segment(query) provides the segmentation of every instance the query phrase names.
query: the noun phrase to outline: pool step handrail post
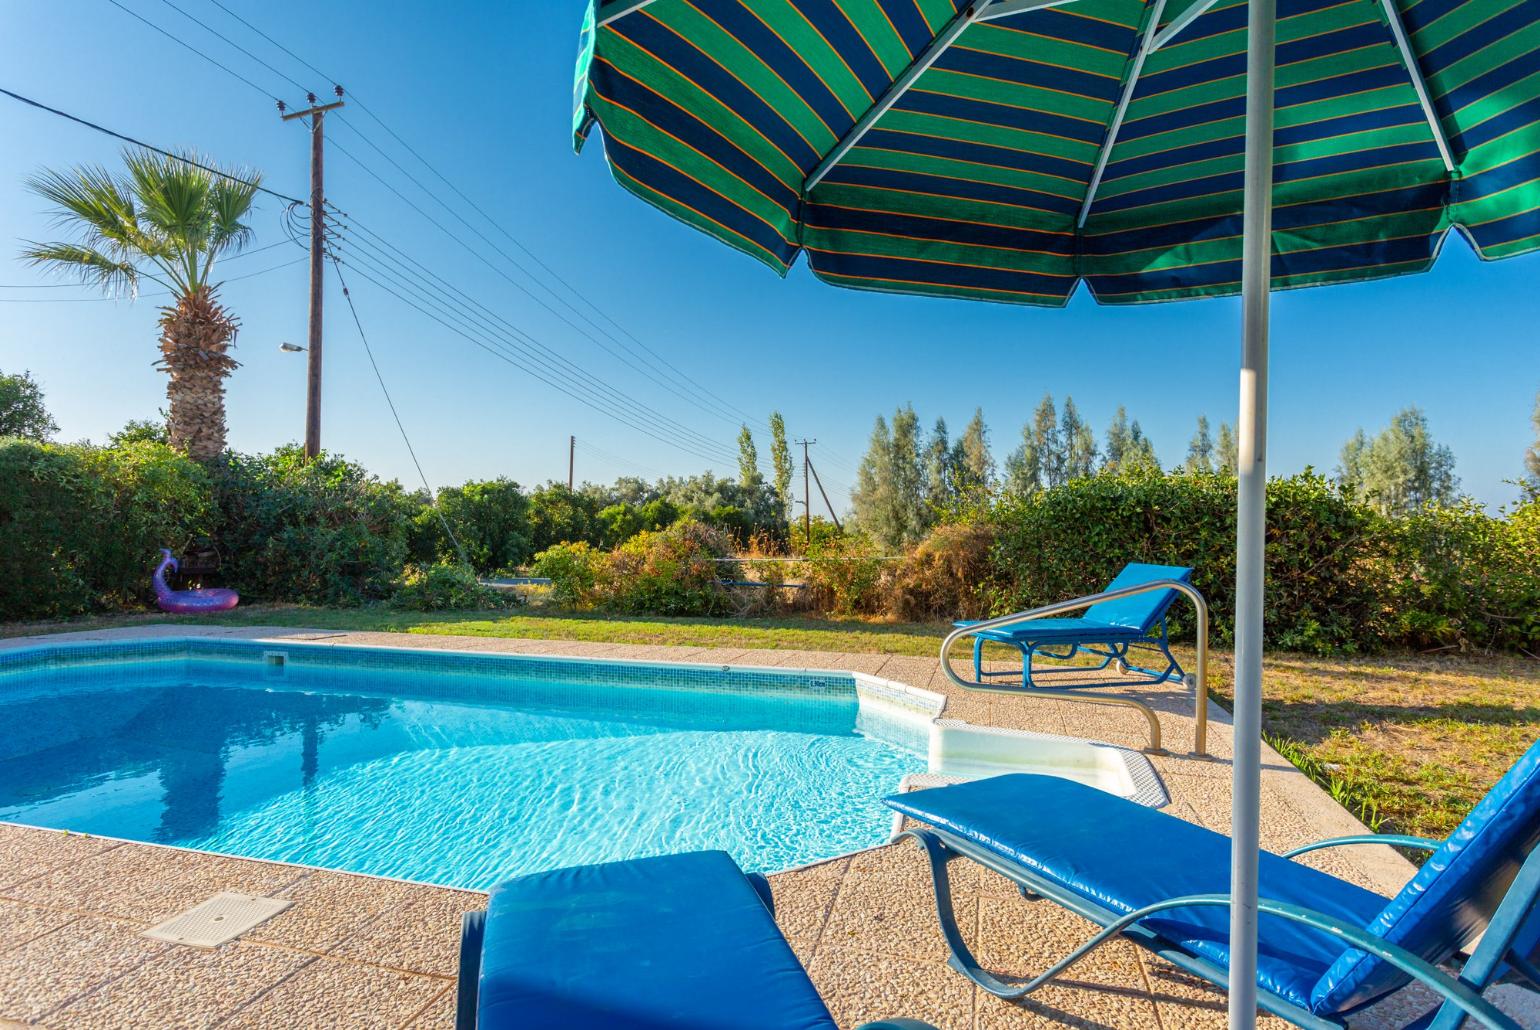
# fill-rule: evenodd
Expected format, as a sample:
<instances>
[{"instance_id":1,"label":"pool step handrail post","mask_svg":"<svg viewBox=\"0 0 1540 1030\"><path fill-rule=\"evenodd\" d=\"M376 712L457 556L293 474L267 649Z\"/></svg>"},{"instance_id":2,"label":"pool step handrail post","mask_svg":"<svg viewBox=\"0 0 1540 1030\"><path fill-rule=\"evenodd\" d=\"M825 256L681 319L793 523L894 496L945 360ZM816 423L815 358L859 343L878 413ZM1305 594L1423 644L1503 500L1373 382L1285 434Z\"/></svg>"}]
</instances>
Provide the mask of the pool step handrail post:
<instances>
[{"instance_id":1,"label":"pool step handrail post","mask_svg":"<svg viewBox=\"0 0 1540 1030\"><path fill-rule=\"evenodd\" d=\"M1094 604L1160 590L1172 589L1183 595L1193 604L1197 619L1196 661L1193 673L1183 676L1183 682L1193 687L1195 700L1194 755L1207 757L1208 700L1207 689L1208 646L1210 615L1207 600L1192 584L1177 579L1164 579L1084 596L955 628L943 641L940 650L940 669L949 681L962 689L1014 693L1028 696L1131 707L1141 712L1148 722L1151 752L1163 753L1161 728L1156 713L1147 705L1132 698L1106 695L1090 696L1083 688L1075 690L1051 690L989 683L981 680L966 680L957 674L951 663L950 651L959 639L985 631L1004 628L1089 607Z\"/></svg>"}]
</instances>

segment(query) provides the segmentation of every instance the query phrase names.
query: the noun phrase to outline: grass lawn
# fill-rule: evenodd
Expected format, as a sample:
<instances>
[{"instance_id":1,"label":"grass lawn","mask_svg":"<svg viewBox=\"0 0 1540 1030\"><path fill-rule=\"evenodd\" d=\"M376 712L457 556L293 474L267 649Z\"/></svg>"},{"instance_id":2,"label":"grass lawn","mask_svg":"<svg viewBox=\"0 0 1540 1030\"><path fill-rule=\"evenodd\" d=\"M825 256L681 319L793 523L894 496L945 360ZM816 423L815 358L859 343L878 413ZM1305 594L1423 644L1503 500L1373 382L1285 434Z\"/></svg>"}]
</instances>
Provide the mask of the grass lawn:
<instances>
[{"instance_id":1,"label":"grass lawn","mask_svg":"<svg viewBox=\"0 0 1540 1030\"><path fill-rule=\"evenodd\" d=\"M1383 830L1443 837L1540 733L1540 661L1518 657L1380 656L1369 658L1325 658L1281 653L1269 655L1266 668L1265 733L1275 746L1364 821ZM603 616L539 611L427 614L372 608L345 610L253 605L203 622L641 644L815 650L933 656L946 626L803 617L731 620ZM0 624L0 636L167 622L163 615L129 615L44 624ZM1210 691L1224 705L1230 704L1230 656L1220 651L1211 660Z\"/></svg>"}]
</instances>

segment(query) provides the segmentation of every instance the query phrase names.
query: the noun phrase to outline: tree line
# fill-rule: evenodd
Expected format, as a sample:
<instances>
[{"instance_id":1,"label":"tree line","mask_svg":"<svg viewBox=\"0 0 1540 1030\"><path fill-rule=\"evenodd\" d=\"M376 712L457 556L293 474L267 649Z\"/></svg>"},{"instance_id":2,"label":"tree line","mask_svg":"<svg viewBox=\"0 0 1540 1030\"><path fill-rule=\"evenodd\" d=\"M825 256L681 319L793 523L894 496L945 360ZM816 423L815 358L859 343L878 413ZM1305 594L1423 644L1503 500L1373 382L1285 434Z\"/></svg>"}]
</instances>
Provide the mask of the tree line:
<instances>
[{"instance_id":1,"label":"tree line","mask_svg":"<svg viewBox=\"0 0 1540 1030\"><path fill-rule=\"evenodd\" d=\"M1021 429L1018 443L997 472L982 411L978 408L957 441L950 440L946 420L939 417L926 435L911 404L898 407L890 418L877 416L852 496L853 523L885 548L900 549L917 543L930 529L964 509L1007 497L1028 497L1089 476L1152 472L1233 475L1237 467L1237 437L1231 425L1220 422L1216 431L1206 415L1199 415L1182 463L1166 467L1139 423L1121 404L1100 440L1068 395L1061 405L1048 393ZM1391 515L1403 515L1429 504L1449 504L1459 496L1453 451L1433 438L1424 412L1412 405L1397 413L1386 427L1372 436L1360 428L1343 446L1333 478L1338 489ZM1521 484L1529 493L1540 493L1540 399L1538 395L1532 416L1535 438L1525 453Z\"/></svg>"}]
</instances>

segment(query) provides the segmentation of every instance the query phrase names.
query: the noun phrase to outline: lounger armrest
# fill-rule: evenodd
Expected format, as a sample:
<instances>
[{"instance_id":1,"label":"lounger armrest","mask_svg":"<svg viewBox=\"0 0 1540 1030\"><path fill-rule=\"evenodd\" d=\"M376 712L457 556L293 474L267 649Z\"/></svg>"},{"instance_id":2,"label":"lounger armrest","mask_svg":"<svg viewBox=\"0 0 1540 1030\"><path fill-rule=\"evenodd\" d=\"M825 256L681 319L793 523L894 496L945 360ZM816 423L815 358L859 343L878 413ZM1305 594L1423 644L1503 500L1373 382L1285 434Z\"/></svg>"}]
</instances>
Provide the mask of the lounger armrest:
<instances>
[{"instance_id":1,"label":"lounger armrest","mask_svg":"<svg viewBox=\"0 0 1540 1030\"><path fill-rule=\"evenodd\" d=\"M1454 1005L1477 1023L1493 1030L1521 1030L1520 1024L1499 1010L1467 984L1454 978L1419 956L1360 927L1345 923L1334 916L1301 906L1260 897L1257 911L1312 927L1394 966ZM1075 957L1079 956L1103 939L1161 911L1197 907L1231 907L1231 896L1227 894L1205 894L1169 899L1132 912L1100 931Z\"/></svg>"},{"instance_id":2,"label":"lounger armrest","mask_svg":"<svg viewBox=\"0 0 1540 1030\"><path fill-rule=\"evenodd\" d=\"M1350 845L1368 845L1377 844L1419 850L1432 851L1441 847L1444 842L1410 835L1386 834L1360 834L1327 839L1304 845L1283 853L1281 857L1291 859L1310 852L1334 847Z\"/></svg>"}]
</instances>

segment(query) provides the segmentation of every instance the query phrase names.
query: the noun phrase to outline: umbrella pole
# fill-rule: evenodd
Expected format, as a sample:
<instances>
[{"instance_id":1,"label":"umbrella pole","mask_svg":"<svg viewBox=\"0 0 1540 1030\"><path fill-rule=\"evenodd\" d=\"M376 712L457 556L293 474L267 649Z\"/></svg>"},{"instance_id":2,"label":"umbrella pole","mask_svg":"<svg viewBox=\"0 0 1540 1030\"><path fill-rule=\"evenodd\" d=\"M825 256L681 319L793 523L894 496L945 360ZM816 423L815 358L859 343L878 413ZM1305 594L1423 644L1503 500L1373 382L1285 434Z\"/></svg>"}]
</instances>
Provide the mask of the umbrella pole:
<instances>
[{"instance_id":1,"label":"umbrella pole","mask_svg":"<svg viewBox=\"0 0 1540 1030\"><path fill-rule=\"evenodd\" d=\"M1266 443L1272 200L1276 0L1249 0L1243 231L1243 345L1239 384L1238 443L1238 496L1232 807L1232 856L1229 1024L1231 1030L1255 1028L1257 996L1256 965L1260 787L1263 605L1266 502Z\"/></svg>"}]
</instances>

